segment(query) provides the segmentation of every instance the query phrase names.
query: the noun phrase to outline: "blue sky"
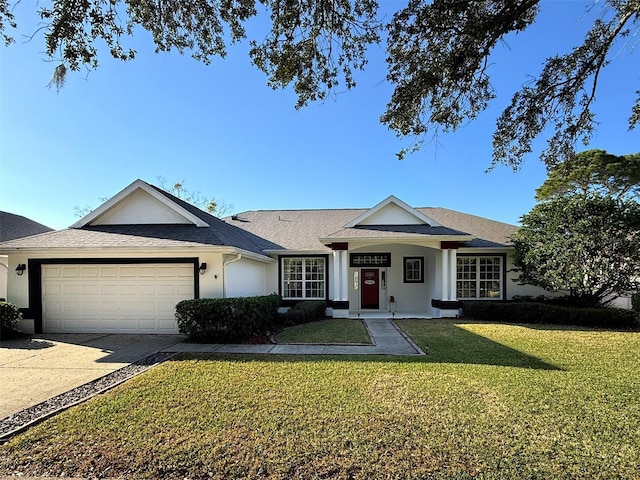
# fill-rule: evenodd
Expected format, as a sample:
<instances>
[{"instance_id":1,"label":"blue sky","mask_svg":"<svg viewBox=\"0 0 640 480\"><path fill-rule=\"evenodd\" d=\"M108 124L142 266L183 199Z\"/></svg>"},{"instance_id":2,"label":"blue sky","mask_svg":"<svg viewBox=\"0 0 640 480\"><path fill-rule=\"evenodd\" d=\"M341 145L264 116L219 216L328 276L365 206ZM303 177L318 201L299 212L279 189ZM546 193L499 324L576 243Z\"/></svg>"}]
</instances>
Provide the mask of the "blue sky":
<instances>
[{"instance_id":1,"label":"blue sky","mask_svg":"<svg viewBox=\"0 0 640 480\"><path fill-rule=\"evenodd\" d=\"M155 54L150 38L143 32L128 43L139 52L136 61L124 63L102 56L98 71L72 73L60 93L47 87L54 65L44 61L42 37L24 43L22 35L33 31L34 20L20 14L34 9L30 1L17 6L19 28L14 46L0 48L0 209L25 216L59 230L75 223L74 206L98 206L101 198L112 196L138 178L157 184L160 176L170 183L183 180L186 188L233 205L232 213L260 209L284 209L370 207L392 194L413 206L441 206L514 224L535 205L534 192L547 176L539 158L542 142L517 173L504 166L485 174L491 160L491 137L497 116L508 103L514 91L539 72L545 57L565 52L581 41L596 12L584 13L591 2L545 0L537 24L524 33L510 38L496 49L491 78L499 96L476 121L399 161L395 154L411 140L398 138L378 121L393 89L385 80L384 46L372 47L368 70L357 73L358 88L296 111L292 90L273 90L266 86L266 77L249 63L247 42L232 47L227 58L207 66L179 53ZM638 83L637 52L617 51L614 62L604 70L596 104L598 130L587 148L601 148L616 154L640 152L638 131L627 131L627 120ZM382 9L396 10L395 2L381 0Z\"/></svg>"}]
</instances>

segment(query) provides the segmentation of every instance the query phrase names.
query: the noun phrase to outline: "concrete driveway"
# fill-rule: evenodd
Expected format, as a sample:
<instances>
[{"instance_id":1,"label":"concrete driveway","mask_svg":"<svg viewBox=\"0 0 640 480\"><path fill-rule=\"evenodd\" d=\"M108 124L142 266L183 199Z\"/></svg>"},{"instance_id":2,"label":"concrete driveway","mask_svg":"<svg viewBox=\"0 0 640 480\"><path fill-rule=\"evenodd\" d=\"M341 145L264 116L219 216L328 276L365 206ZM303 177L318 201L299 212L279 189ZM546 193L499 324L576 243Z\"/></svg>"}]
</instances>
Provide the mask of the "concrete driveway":
<instances>
[{"instance_id":1,"label":"concrete driveway","mask_svg":"<svg viewBox=\"0 0 640 480\"><path fill-rule=\"evenodd\" d=\"M170 347L185 338L179 335L129 335L107 334L40 334L17 339L3 340L0 345L0 418L6 417L23 409L37 404L134 362L146 356Z\"/></svg>"}]
</instances>

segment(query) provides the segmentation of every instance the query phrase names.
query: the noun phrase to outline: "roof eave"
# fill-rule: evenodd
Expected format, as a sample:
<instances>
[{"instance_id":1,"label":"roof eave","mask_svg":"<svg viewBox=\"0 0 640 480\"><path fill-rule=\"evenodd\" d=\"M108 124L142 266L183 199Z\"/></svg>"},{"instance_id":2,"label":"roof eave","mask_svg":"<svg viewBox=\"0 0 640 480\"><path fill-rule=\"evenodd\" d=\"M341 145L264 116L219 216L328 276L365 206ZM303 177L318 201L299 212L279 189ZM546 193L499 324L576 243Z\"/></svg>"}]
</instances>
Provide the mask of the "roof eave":
<instances>
[{"instance_id":1,"label":"roof eave","mask_svg":"<svg viewBox=\"0 0 640 480\"><path fill-rule=\"evenodd\" d=\"M471 241L475 239L476 237L469 235L404 235L390 237L380 236L358 237L325 237L318 240L324 244L339 243L345 242L348 243L372 243L370 242L387 243L418 242L427 242L440 241L449 242L453 241L462 242Z\"/></svg>"},{"instance_id":2,"label":"roof eave","mask_svg":"<svg viewBox=\"0 0 640 480\"><path fill-rule=\"evenodd\" d=\"M211 250L217 253L224 254L236 254L240 253L245 258L266 263L273 263L274 259L268 256L240 248L227 246L207 245L192 244L190 245L175 245L138 247L126 246L109 247L91 246L47 247L18 247L4 248L0 249L0 255L6 255L20 253L49 252L60 253L71 253L75 252L94 253L102 253L106 256L113 256L114 253L131 253L142 254L147 259L149 255L145 252L180 250Z\"/></svg>"}]
</instances>

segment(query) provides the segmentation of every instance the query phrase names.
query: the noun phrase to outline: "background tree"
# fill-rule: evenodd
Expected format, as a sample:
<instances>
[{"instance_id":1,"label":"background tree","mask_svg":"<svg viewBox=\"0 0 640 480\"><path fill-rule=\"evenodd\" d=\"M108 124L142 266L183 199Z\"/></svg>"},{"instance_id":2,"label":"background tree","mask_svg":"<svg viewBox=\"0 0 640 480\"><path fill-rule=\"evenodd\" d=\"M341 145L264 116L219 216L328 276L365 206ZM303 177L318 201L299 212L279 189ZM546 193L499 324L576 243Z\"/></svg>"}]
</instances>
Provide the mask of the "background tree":
<instances>
[{"instance_id":1,"label":"background tree","mask_svg":"<svg viewBox=\"0 0 640 480\"><path fill-rule=\"evenodd\" d=\"M631 199L640 197L640 153L618 156L610 154L603 150L595 149L579 153L571 159L561 163L549 170L547 179L536 191L536 199L540 201L571 194L579 194L586 195L590 193L595 193L612 198Z\"/></svg>"},{"instance_id":2,"label":"background tree","mask_svg":"<svg viewBox=\"0 0 640 480\"><path fill-rule=\"evenodd\" d=\"M160 188L210 214L220 218L229 214L233 210L233 205L228 204L222 200L218 200L213 197L204 196L200 191L192 191L185 188L185 181L174 182L172 186L167 186L167 181L165 177L159 176L157 178Z\"/></svg>"},{"instance_id":3,"label":"background tree","mask_svg":"<svg viewBox=\"0 0 640 480\"><path fill-rule=\"evenodd\" d=\"M251 40L250 56L254 64L268 76L268 84L274 88L292 85L298 96L297 108L324 97L340 84L352 89L356 85L354 71L365 68L367 46L381 42L383 32L387 34L388 79L396 87L380 120L400 136L413 137L413 149L418 149L425 138L440 131L453 131L482 112L496 95L488 73L492 51L510 33L523 31L535 22L540 8L540 0L410 0L386 22L378 18L378 4L373 0L112 0L49 0L37 8L43 22L46 55L58 61L52 82L60 88L69 70L98 68L98 45L105 43L113 57L126 61L135 58L135 51L122 44L139 26L151 32L157 51L178 50L206 63L214 56L225 57L228 45L246 38L245 22L256 15L270 16L270 32L261 41ZM602 70L622 50L637 32L640 21L640 0L605 0L596 4L601 11L582 42L569 53L548 58L538 77L514 94L510 104L499 117L493 139L493 165L503 163L516 169L532 148L532 142L549 127L552 133L542 157L549 167L572 157L577 141L588 142L595 128L594 100ZM17 26L12 7L20 0L0 0L0 33L7 44L13 41L7 29ZM630 130L640 122L640 91L628 113Z\"/></svg>"},{"instance_id":4,"label":"background tree","mask_svg":"<svg viewBox=\"0 0 640 480\"><path fill-rule=\"evenodd\" d=\"M632 200L621 200L590 193L586 195L557 196L548 201L537 204L530 212L522 217L522 226L512 238L515 248L514 266L519 273L518 282L538 286L550 291L566 292L574 305L585 306L595 306L603 304L614 295L621 295L636 291L640 286L640 205Z\"/></svg>"}]
</instances>

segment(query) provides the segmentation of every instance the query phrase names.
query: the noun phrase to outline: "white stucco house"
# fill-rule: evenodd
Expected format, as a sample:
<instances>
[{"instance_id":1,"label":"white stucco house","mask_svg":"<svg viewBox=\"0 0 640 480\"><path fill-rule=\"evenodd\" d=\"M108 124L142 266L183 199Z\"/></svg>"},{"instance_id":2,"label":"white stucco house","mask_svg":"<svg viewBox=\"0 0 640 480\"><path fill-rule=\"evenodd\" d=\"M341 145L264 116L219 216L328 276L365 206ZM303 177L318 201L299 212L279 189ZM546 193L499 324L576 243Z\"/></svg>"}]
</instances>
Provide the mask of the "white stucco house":
<instances>
[{"instance_id":1,"label":"white stucco house","mask_svg":"<svg viewBox=\"0 0 640 480\"><path fill-rule=\"evenodd\" d=\"M399 315L430 317L452 316L458 312L458 301L468 299L499 301L518 295L539 295L543 291L511 282L512 249L507 238L518 227L442 208L414 208L392 195L368 209L249 211L224 219L216 218L164 191L138 179L69 228L0 243L0 253L8 257L9 271L7 299L22 308L28 321L21 327L37 332L86 332L177 333L173 307L186 298L247 296L280 293L286 307L302 300L326 300L328 314L336 318L390 312ZM21 276L15 268L24 266Z\"/></svg>"}]
</instances>

